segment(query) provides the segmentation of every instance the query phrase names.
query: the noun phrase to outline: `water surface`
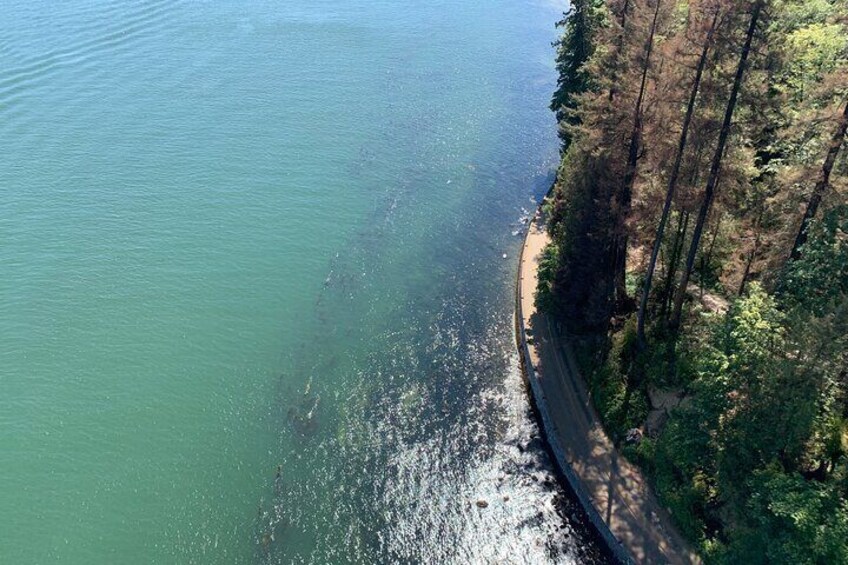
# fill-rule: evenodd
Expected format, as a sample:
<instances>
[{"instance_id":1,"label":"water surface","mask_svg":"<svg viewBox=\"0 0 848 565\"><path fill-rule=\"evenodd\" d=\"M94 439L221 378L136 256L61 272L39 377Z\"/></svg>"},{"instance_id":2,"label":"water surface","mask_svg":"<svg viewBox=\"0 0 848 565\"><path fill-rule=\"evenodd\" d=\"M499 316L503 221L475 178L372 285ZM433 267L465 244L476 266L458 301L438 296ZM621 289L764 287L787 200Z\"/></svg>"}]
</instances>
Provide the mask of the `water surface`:
<instances>
[{"instance_id":1,"label":"water surface","mask_svg":"<svg viewBox=\"0 0 848 565\"><path fill-rule=\"evenodd\" d=\"M0 563L87 563L576 562L600 556L573 503L558 487L531 418L513 347L512 296L521 219L546 189L557 154L554 122L546 107L554 79L550 43L562 6L539 0L463 1L305 0L239 2L81 0L4 2L0 31L0 344Z\"/></svg>"}]
</instances>

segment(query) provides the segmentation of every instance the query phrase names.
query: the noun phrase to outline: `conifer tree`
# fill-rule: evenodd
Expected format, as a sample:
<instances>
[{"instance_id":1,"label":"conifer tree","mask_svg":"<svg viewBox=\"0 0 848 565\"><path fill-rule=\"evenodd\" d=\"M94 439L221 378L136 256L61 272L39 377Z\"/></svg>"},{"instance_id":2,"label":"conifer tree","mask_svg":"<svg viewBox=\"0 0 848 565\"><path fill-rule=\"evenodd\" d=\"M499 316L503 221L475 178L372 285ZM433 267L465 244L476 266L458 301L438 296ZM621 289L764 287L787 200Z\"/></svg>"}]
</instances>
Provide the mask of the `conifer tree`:
<instances>
[{"instance_id":1,"label":"conifer tree","mask_svg":"<svg viewBox=\"0 0 848 565\"><path fill-rule=\"evenodd\" d=\"M831 173L848 128L848 99L846 99L844 109L836 121L823 165L804 213L799 230L794 242L790 256L792 260L797 260L801 254L801 248L807 240L807 233L810 221L815 217L823 196L829 185Z\"/></svg>"},{"instance_id":2,"label":"conifer tree","mask_svg":"<svg viewBox=\"0 0 848 565\"><path fill-rule=\"evenodd\" d=\"M573 0L570 9L556 25L563 30L562 35L554 44L556 48L556 67L558 74L557 87L553 95L550 107L556 114L563 153L568 149L573 136L571 128L579 124L580 120L576 112L578 96L590 88L590 78L582 68L594 51L594 36L600 16L596 0Z\"/></svg>"},{"instance_id":3,"label":"conifer tree","mask_svg":"<svg viewBox=\"0 0 848 565\"><path fill-rule=\"evenodd\" d=\"M615 205L620 215L618 232L615 239L615 265L614 269L615 283L616 303L618 311L625 311L630 300L627 293L626 284L627 251L628 239L626 229L626 222L631 210L633 188L641 146L643 123L643 106L648 74L651 64L651 56L653 51L658 19L661 6L661 0L656 0L656 3L647 40L645 45L641 71L640 85L633 113L633 125L631 130L627 160L623 177L621 189L617 195Z\"/></svg>"},{"instance_id":4,"label":"conifer tree","mask_svg":"<svg viewBox=\"0 0 848 565\"><path fill-rule=\"evenodd\" d=\"M679 331L681 315L689 280L694 264L706 220L712 205L732 121L748 58L751 50L751 46L763 5L763 0L756 0L752 9L749 23L726 109L702 202L696 222L686 262L675 298L673 311L670 321L670 326L675 332Z\"/></svg>"},{"instance_id":5,"label":"conifer tree","mask_svg":"<svg viewBox=\"0 0 848 565\"><path fill-rule=\"evenodd\" d=\"M684 117L677 149L671 171L669 175L665 199L644 281L637 319L637 330L639 343L643 348L646 342L645 333L645 323L648 299L650 294L653 276L675 192L688 137L689 128L694 110L707 57L719 16L719 9L716 7L704 40Z\"/></svg>"},{"instance_id":6,"label":"conifer tree","mask_svg":"<svg viewBox=\"0 0 848 565\"><path fill-rule=\"evenodd\" d=\"M705 563L848 563L848 174L848 155L842 149L848 127L848 0L684 0L657 7L656 0L604 0L591 54L581 67L592 86L572 98L571 145L563 155L550 207L549 228L554 244L546 253L547 301L566 328L584 334L572 342L607 432L621 438L634 427L647 431L652 439L634 450L685 535L700 549ZM614 312L626 266L626 275L644 276L638 312ZM694 316L681 317L690 277L700 275ZM654 404L665 395L682 399L676 409ZM663 322L646 339L654 311ZM654 420L661 407L667 420ZM622 265L625 254L638 260ZM630 206L620 206L629 191Z\"/></svg>"}]
</instances>

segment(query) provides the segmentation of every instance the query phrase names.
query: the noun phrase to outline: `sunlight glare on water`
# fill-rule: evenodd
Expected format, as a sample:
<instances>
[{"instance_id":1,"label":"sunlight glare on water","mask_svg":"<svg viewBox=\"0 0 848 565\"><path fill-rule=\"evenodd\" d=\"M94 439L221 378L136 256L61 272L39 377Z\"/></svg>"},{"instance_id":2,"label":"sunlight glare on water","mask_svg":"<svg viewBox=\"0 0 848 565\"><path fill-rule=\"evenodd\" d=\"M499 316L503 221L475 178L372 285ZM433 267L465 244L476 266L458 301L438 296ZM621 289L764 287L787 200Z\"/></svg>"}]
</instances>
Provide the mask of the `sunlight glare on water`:
<instances>
[{"instance_id":1,"label":"sunlight glare on water","mask_svg":"<svg viewBox=\"0 0 848 565\"><path fill-rule=\"evenodd\" d=\"M513 286L522 222L548 187L557 157L556 127L547 106L554 83L551 42L564 5L542 1L285 1L77 0L66 2L7 1L0 22L0 188L0 318L0 509L0 563L144 563L603 562L605 558L567 493L560 489L530 413L513 346Z\"/></svg>"}]
</instances>

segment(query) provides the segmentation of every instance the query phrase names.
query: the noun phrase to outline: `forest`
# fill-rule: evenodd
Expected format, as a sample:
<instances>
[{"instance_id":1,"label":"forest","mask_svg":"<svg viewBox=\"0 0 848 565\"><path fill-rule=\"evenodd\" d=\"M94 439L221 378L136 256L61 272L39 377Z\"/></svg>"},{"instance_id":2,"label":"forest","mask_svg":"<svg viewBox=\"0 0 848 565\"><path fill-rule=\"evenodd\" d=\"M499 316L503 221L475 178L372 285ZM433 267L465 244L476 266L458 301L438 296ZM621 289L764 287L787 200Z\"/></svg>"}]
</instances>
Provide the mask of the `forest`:
<instances>
[{"instance_id":1,"label":"forest","mask_svg":"<svg viewBox=\"0 0 848 565\"><path fill-rule=\"evenodd\" d=\"M848 0L572 0L556 44L558 83L550 106L557 116L562 153L556 180L544 207L552 240L542 260L536 304L561 320L574 340L593 400L607 430L624 455L640 465L679 528L708 563L848 563L848 174L845 140L848 123Z\"/></svg>"}]
</instances>

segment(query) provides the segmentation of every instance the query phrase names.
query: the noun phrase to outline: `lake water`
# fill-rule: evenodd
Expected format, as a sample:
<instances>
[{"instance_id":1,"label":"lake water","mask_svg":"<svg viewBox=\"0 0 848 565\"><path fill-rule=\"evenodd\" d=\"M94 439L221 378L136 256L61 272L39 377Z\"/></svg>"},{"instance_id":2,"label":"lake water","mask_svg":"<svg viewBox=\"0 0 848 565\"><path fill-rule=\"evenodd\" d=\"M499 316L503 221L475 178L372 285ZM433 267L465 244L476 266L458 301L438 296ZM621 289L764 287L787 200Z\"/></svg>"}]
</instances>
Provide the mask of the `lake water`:
<instances>
[{"instance_id":1,"label":"lake water","mask_svg":"<svg viewBox=\"0 0 848 565\"><path fill-rule=\"evenodd\" d=\"M554 83L551 42L564 5L546 0L479 0L89 1L4 0L0 25L0 526L0 563L171 563L578 562L604 559L572 500L559 489L529 410L513 347L513 288L521 218L547 189L557 157L555 126L547 105Z\"/></svg>"}]
</instances>

